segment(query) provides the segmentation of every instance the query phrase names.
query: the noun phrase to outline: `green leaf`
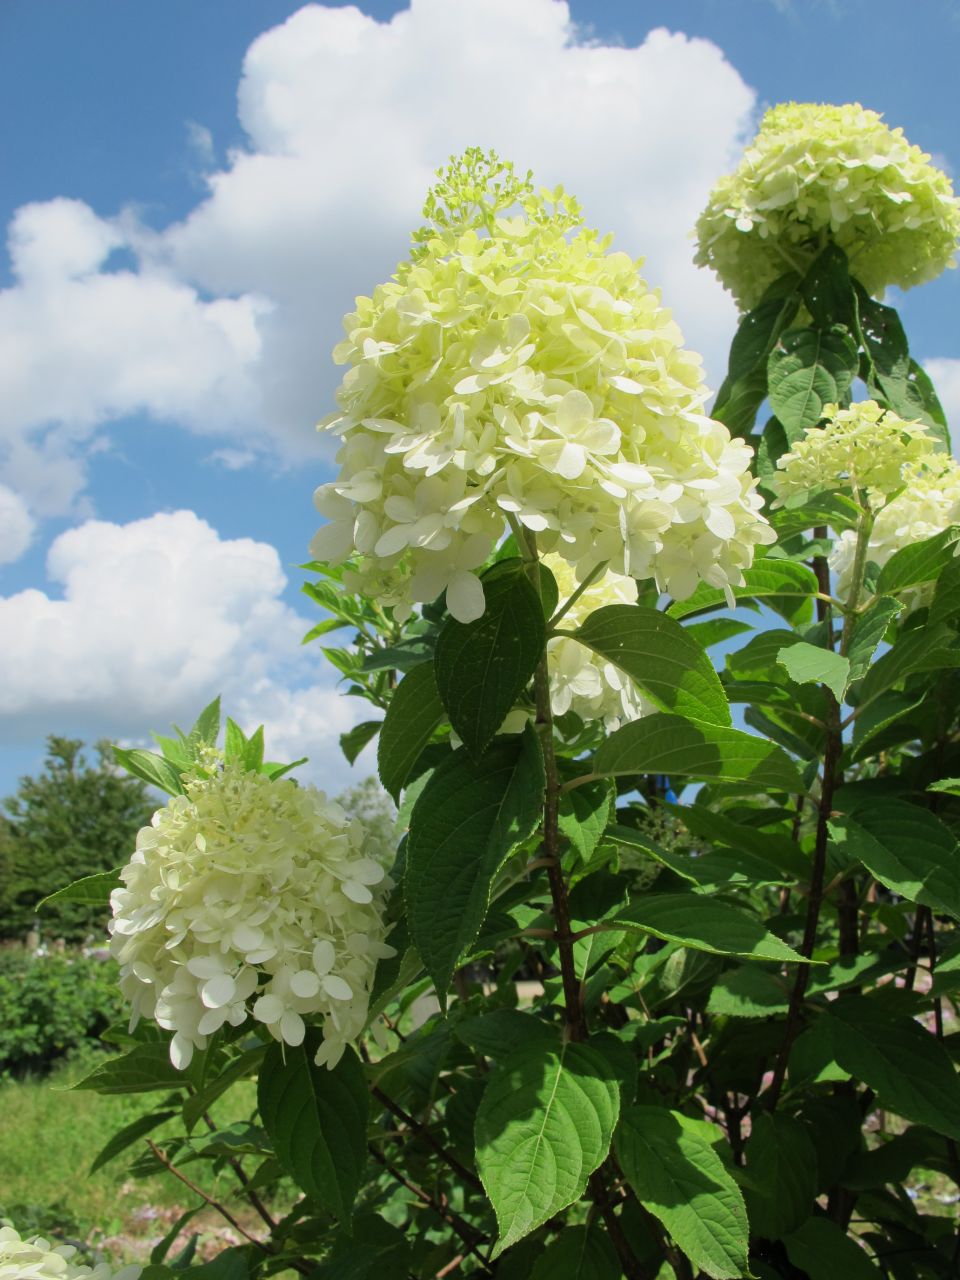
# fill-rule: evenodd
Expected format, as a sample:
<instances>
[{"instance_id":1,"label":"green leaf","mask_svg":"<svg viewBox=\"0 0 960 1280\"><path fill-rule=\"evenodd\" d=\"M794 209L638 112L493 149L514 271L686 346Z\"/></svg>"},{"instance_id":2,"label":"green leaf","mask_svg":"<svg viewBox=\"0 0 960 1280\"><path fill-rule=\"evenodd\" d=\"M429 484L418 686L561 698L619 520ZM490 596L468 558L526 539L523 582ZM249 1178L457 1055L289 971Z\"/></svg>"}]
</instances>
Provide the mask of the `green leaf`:
<instances>
[{"instance_id":1,"label":"green leaf","mask_svg":"<svg viewBox=\"0 0 960 1280\"><path fill-rule=\"evenodd\" d=\"M519 1048L536 1044L548 1049L559 1047L560 1033L558 1028L549 1024L532 1014L506 1008L467 1018L456 1026L456 1036L476 1052L495 1059L503 1059Z\"/></svg>"},{"instance_id":2,"label":"green leaf","mask_svg":"<svg viewBox=\"0 0 960 1280\"><path fill-rule=\"evenodd\" d=\"M907 802L889 799L876 801L855 811L854 816L834 819L829 825L832 841L843 851L860 862L886 887L908 900L960 919L960 849L950 829L929 811Z\"/></svg>"},{"instance_id":3,"label":"green leaf","mask_svg":"<svg viewBox=\"0 0 960 1280\"><path fill-rule=\"evenodd\" d=\"M733 436L748 436L753 430L757 413L767 394L767 371L765 366L760 365L732 382L724 382L710 415L725 425Z\"/></svg>"},{"instance_id":4,"label":"green leaf","mask_svg":"<svg viewBox=\"0 0 960 1280\"><path fill-rule=\"evenodd\" d=\"M797 642L779 649L778 662L787 672L789 678L799 684L814 683L826 685L833 693L838 703L842 702L850 674L850 664L847 658L831 650L802 641Z\"/></svg>"},{"instance_id":5,"label":"green leaf","mask_svg":"<svg viewBox=\"0 0 960 1280\"><path fill-rule=\"evenodd\" d=\"M438 691L453 728L475 759L483 753L529 682L543 650L545 639L545 621L540 597L518 561L506 561L496 565L482 578L487 608L481 618L465 625L449 617L439 634L435 655L435 668Z\"/></svg>"},{"instance_id":6,"label":"green leaf","mask_svg":"<svg viewBox=\"0 0 960 1280\"><path fill-rule=\"evenodd\" d=\"M547 1052L538 1044L519 1049L490 1073L476 1119L477 1161L481 1179L496 1214L499 1231L494 1258L582 1196L588 1179L606 1157L619 1112L619 1089L604 1055L586 1046L572 1042Z\"/></svg>"},{"instance_id":7,"label":"green leaf","mask_svg":"<svg viewBox=\"0 0 960 1280\"><path fill-rule=\"evenodd\" d=\"M226 721L225 740L224 752L226 760L243 759L247 742L246 736L240 726L229 716Z\"/></svg>"},{"instance_id":8,"label":"green leaf","mask_svg":"<svg viewBox=\"0 0 960 1280\"><path fill-rule=\"evenodd\" d=\"M907 719L923 700L922 690L909 694L892 691L879 695L867 705L861 700L853 732L853 760L862 759L872 751L871 744L892 725L899 723L905 726L904 731L906 737L916 736L913 723ZM877 668L872 667L868 676Z\"/></svg>"},{"instance_id":9,"label":"green leaf","mask_svg":"<svg viewBox=\"0 0 960 1280\"><path fill-rule=\"evenodd\" d=\"M934 598L930 605L928 615L928 625L934 626L942 622L953 620L960 612L960 558L955 557L948 563L940 574L936 582Z\"/></svg>"},{"instance_id":10,"label":"green leaf","mask_svg":"<svg viewBox=\"0 0 960 1280\"><path fill-rule=\"evenodd\" d=\"M104 906L108 904L113 890L121 886L120 869L112 871L102 872L83 877L45 897L37 905L38 909L55 903L72 902L95 906Z\"/></svg>"},{"instance_id":11,"label":"green leaf","mask_svg":"<svg viewBox=\"0 0 960 1280\"><path fill-rule=\"evenodd\" d=\"M593 772L602 776L651 773L735 782L749 781L758 787L799 792L804 790L802 781L790 759L781 749L757 737L735 729L694 722L674 715L657 713L626 724L612 734L598 749L593 760Z\"/></svg>"},{"instance_id":12,"label":"green leaf","mask_svg":"<svg viewBox=\"0 0 960 1280\"><path fill-rule=\"evenodd\" d=\"M185 794L179 771L163 757L141 749L125 749L113 745L112 751L117 763L127 771L170 795Z\"/></svg>"},{"instance_id":13,"label":"green leaf","mask_svg":"<svg viewBox=\"0 0 960 1280\"><path fill-rule=\"evenodd\" d=\"M917 585L936 579L942 571L954 558L957 543L960 538L960 525L953 525L923 541L910 544L895 552L882 568L876 586L876 593L892 595Z\"/></svg>"},{"instance_id":14,"label":"green leaf","mask_svg":"<svg viewBox=\"0 0 960 1280\"><path fill-rule=\"evenodd\" d=\"M412 637L396 645L374 650L366 655L361 665L361 670L365 673L369 673L387 670L410 671L433 658L433 648L425 638Z\"/></svg>"},{"instance_id":15,"label":"green leaf","mask_svg":"<svg viewBox=\"0 0 960 1280\"><path fill-rule=\"evenodd\" d=\"M304 1042L298 1046L274 1044L268 1049L258 1081L258 1109L279 1162L300 1189L341 1220L350 1216L366 1162L366 1131L370 1099L362 1067L350 1048L333 1070L316 1066L313 1060L322 1041L319 1032L310 1027Z\"/></svg>"},{"instance_id":16,"label":"green leaf","mask_svg":"<svg viewBox=\"0 0 960 1280\"><path fill-rule=\"evenodd\" d=\"M758 830L699 804L689 806L671 805L669 809L690 831L716 844L726 845L731 848L752 853L763 859L770 867L789 872L798 878L805 878L809 871L808 859L800 852L797 845L788 835Z\"/></svg>"},{"instance_id":17,"label":"green leaf","mask_svg":"<svg viewBox=\"0 0 960 1280\"><path fill-rule=\"evenodd\" d=\"M414 806L406 848L405 897L411 937L444 1002L450 980L464 949L476 939L486 914L492 881L515 847L536 829L542 817L545 781L542 755L535 731L529 725L523 735L503 737L475 764L464 749L457 750L433 773Z\"/></svg>"},{"instance_id":18,"label":"green leaf","mask_svg":"<svg viewBox=\"0 0 960 1280\"><path fill-rule=\"evenodd\" d=\"M619 1280L622 1274L618 1258L608 1235L598 1223L589 1226L582 1224L565 1227L539 1255L528 1280Z\"/></svg>"},{"instance_id":19,"label":"green leaf","mask_svg":"<svg viewBox=\"0 0 960 1280\"><path fill-rule=\"evenodd\" d=\"M882 640L891 622L895 620L903 610L903 604L888 596L880 596L872 601L869 607L856 621L848 650L849 668L848 686L866 675L877 647Z\"/></svg>"},{"instance_id":20,"label":"green leaf","mask_svg":"<svg viewBox=\"0 0 960 1280\"><path fill-rule=\"evenodd\" d=\"M609 822L615 799L615 788L608 780L602 780L584 785L561 795L559 813L559 830L570 842L584 863L589 862Z\"/></svg>"},{"instance_id":21,"label":"green leaf","mask_svg":"<svg viewBox=\"0 0 960 1280\"><path fill-rule=\"evenodd\" d=\"M910 357L906 335L896 309L872 299L858 283L856 289L859 327L868 361L868 367L865 379L871 396L907 420L920 418L948 451L950 444L944 413L928 375Z\"/></svg>"},{"instance_id":22,"label":"green leaf","mask_svg":"<svg viewBox=\"0 0 960 1280\"><path fill-rule=\"evenodd\" d=\"M384 720L378 745L378 772L384 787L397 802L415 763L444 717L444 712L437 686L433 663L428 662L412 669L399 684L393 695Z\"/></svg>"},{"instance_id":23,"label":"green leaf","mask_svg":"<svg viewBox=\"0 0 960 1280\"><path fill-rule=\"evenodd\" d=\"M197 743L209 746L215 746L220 733L221 721L221 700L219 695L205 707L198 717L188 736L191 743Z\"/></svg>"},{"instance_id":24,"label":"green leaf","mask_svg":"<svg viewBox=\"0 0 960 1280\"><path fill-rule=\"evenodd\" d=\"M811 1280L880 1280L881 1273L861 1246L835 1223L826 1217L819 1215L810 1218L798 1231L786 1238L784 1242L790 1262Z\"/></svg>"},{"instance_id":25,"label":"green leaf","mask_svg":"<svg viewBox=\"0 0 960 1280\"><path fill-rule=\"evenodd\" d=\"M953 795L960 795L960 778L946 778L930 784L927 788L928 791L948 794Z\"/></svg>"},{"instance_id":26,"label":"green leaf","mask_svg":"<svg viewBox=\"0 0 960 1280\"><path fill-rule=\"evenodd\" d=\"M768 289L760 303L742 318L731 344L727 374L728 380L736 380L751 372L768 357L778 338L797 312L799 304L796 274L790 273L783 276ZM722 390L717 399L721 402Z\"/></svg>"},{"instance_id":27,"label":"green leaf","mask_svg":"<svg viewBox=\"0 0 960 1280\"><path fill-rule=\"evenodd\" d=\"M611 605L592 612L574 634L575 639L624 671L663 709L692 719L719 725L730 725L730 713L720 680L706 652L680 623L662 612L637 605Z\"/></svg>"},{"instance_id":28,"label":"green leaf","mask_svg":"<svg viewBox=\"0 0 960 1280\"><path fill-rule=\"evenodd\" d=\"M849 329L853 329L856 302L850 276L847 256L840 247L829 242L811 265L801 285L801 292L805 306L817 327L824 330L837 321Z\"/></svg>"},{"instance_id":29,"label":"green leaf","mask_svg":"<svg viewBox=\"0 0 960 1280\"><path fill-rule=\"evenodd\" d=\"M784 559L765 557L756 561L752 567L744 571L744 585L731 588L738 603L750 600L762 600L794 626L811 620L813 613L812 594L818 590L816 576L804 565ZM727 606L724 592L701 583L687 600L672 602L667 611L668 616L681 619L712 609Z\"/></svg>"},{"instance_id":30,"label":"green leaf","mask_svg":"<svg viewBox=\"0 0 960 1280\"><path fill-rule=\"evenodd\" d=\"M694 893L648 893L616 911L601 923L604 928L639 931L688 948L714 954L764 960L798 961L802 958L777 936L771 933L754 917L716 898Z\"/></svg>"},{"instance_id":31,"label":"green leaf","mask_svg":"<svg viewBox=\"0 0 960 1280\"><path fill-rule=\"evenodd\" d=\"M685 629L702 647L707 648L751 630L749 623L733 618L714 618L702 622L688 624Z\"/></svg>"},{"instance_id":32,"label":"green leaf","mask_svg":"<svg viewBox=\"0 0 960 1280\"><path fill-rule=\"evenodd\" d=\"M129 1148L141 1138L178 1113L173 1110L153 1112L138 1118L122 1128L109 1139L92 1162L88 1173L94 1173Z\"/></svg>"},{"instance_id":33,"label":"green leaf","mask_svg":"<svg viewBox=\"0 0 960 1280\"><path fill-rule=\"evenodd\" d=\"M349 763L353 764L366 745L376 736L384 722L380 720L361 722L345 733L340 735L340 744L342 752Z\"/></svg>"},{"instance_id":34,"label":"green leaf","mask_svg":"<svg viewBox=\"0 0 960 1280\"><path fill-rule=\"evenodd\" d=\"M721 386L710 415L727 425L734 435L746 435L752 430L757 412L767 393L767 358L784 329L793 321L799 306L796 291L797 277L791 273L773 284L759 305L742 318L731 345L727 376Z\"/></svg>"},{"instance_id":35,"label":"green leaf","mask_svg":"<svg viewBox=\"0 0 960 1280\"><path fill-rule=\"evenodd\" d=\"M753 1118L751 1134L745 1148L746 1166L749 1182L745 1195L752 1235L775 1241L795 1231L809 1217L815 1206L818 1183L818 1170L816 1150L805 1125L793 1117L762 1112Z\"/></svg>"},{"instance_id":36,"label":"green leaf","mask_svg":"<svg viewBox=\"0 0 960 1280\"><path fill-rule=\"evenodd\" d=\"M264 757L264 732L262 724L246 741L243 754L243 763L246 770L251 771L259 771L263 763Z\"/></svg>"},{"instance_id":37,"label":"green leaf","mask_svg":"<svg viewBox=\"0 0 960 1280\"><path fill-rule=\"evenodd\" d=\"M170 1060L168 1044L164 1041L137 1045L126 1053L116 1057L110 1057L71 1087L76 1090L87 1090L105 1094L125 1094L184 1088L188 1082L188 1076L174 1067Z\"/></svg>"},{"instance_id":38,"label":"green leaf","mask_svg":"<svg viewBox=\"0 0 960 1280\"><path fill-rule=\"evenodd\" d=\"M791 444L799 437L805 428L813 426L821 420L824 404L842 402L858 372L857 345L843 326L833 325L825 329L801 328L790 330L781 337L779 347L771 353L768 365L768 396L772 410L784 428Z\"/></svg>"},{"instance_id":39,"label":"green leaf","mask_svg":"<svg viewBox=\"0 0 960 1280\"><path fill-rule=\"evenodd\" d=\"M942 670L960 665L960 646L956 633L946 622L935 625L917 628L901 633L892 648L873 664L864 680L860 690L861 707L874 700L883 691L895 685L909 675L917 672Z\"/></svg>"},{"instance_id":40,"label":"green leaf","mask_svg":"<svg viewBox=\"0 0 960 1280\"><path fill-rule=\"evenodd\" d=\"M716 1280L735 1280L748 1273L747 1254L748 1226L744 1201L736 1184L703 1132L703 1125L681 1113L654 1106L635 1106L625 1111L616 1135L616 1151L627 1180L644 1207L659 1219L694 1266Z\"/></svg>"},{"instance_id":41,"label":"green leaf","mask_svg":"<svg viewBox=\"0 0 960 1280\"><path fill-rule=\"evenodd\" d=\"M960 1138L960 1084L951 1058L940 1042L911 1018L893 1017L882 1005L863 997L848 995L830 1003L829 1013L822 1014L816 1026L824 1026L833 1056L841 1068L866 1084L880 1096L877 1104L949 1137Z\"/></svg>"}]
</instances>

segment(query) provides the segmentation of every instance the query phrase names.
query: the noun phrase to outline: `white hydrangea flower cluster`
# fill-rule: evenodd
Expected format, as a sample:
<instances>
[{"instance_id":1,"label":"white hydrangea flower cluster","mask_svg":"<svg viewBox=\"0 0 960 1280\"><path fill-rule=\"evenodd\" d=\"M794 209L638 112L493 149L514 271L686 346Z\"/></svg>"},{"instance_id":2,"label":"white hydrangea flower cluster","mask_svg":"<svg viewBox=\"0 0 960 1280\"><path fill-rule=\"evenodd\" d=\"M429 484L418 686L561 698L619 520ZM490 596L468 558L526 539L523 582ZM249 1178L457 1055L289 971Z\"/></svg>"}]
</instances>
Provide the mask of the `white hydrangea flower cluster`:
<instances>
[{"instance_id":1,"label":"white hydrangea flower cluster","mask_svg":"<svg viewBox=\"0 0 960 1280\"><path fill-rule=\"evenodd\" d=\"M772 477L770 483L777 496L776 507L793 498L804 500L814 493L845 490L876 505L900 490L904 484L904 468L932 454L936 443L922 422L905 420L869 399L842 409L835 405L825 405L823 411L824 425L806 429L804 436L777 460L778 473Z\"/></svg>"},{"instance_id":2,"label":"white hydrangea flower cluster","mask_svg":"<svg viewBox=\"0 0 960 1280\"><path fill-rule=\"evenodd\" d=\"M366 1024L370 986L378 960L395 953L384 941L384 899L392 884L380 862L366 852L363 826L317 789L243 770L239 762L225 762L208 776L184 777L185 795L173 797L138 834L136 851L121 874L124 885L112 894L111 950L121 965L121 988L132 1006L132 1025L145 1016L172 1032L171 1059L179 1069L226 1023L239 1027L250 1015L279 1040L295 1046L305 1039L305 1018L322 1016L324 1039L316 1061L332 1068Z\"/></svg>"},{"instance_id":3,"label":"white hydrangea flower cluster","mask_svg":"<svg viewBox=\"0 0 960 1280\"><path fill-rule=\"evenodd\" d=\"M960 522L960 465L953 457L943 454L933 454L919 462L908 463L903 472L903 490L877 514L869 539L867 559L882 567L896 551L915 542L923 541ZM856 549L856 537L853 531L845 530L837 541L829 558L830 569L837 575L837 591L843 598L848 594ZM927 586L900 597L910 609L928 603L933 586Z\"/></svg>"},{"instance_id":4,"label":"white hydrangea flower cluster","mask_svg":"<svg viewBox=\"0 0 960 1280\"><path fill-rule=\"evenodd\" d=\"M602 720L608 730L656 710L656 706L644 697L632 680L617 667L571 637L555 635L547 643L547 656L552 712L559 717L571 710L587 722ZM636 580L608 570L586 588L563 617L560 625L566 630L580 626L592 612L607 605L636 603L638 594ZM560 602L570 598L579 585L572 567L557 554L544 556L543 562L557 581Z\"/></svg>"},{"instance_id":5,"label":"white hydrangea flower cluster","mask_svg":"<svg viewBox=\"0 0 960 1280\"><path fill-rule=\"evenodd\" d=\"M716 184L697 223L697 264L711 267L744 311L756 305L769 285L788 270L805 271L828 238L847 252L854 275L872 295L880 295L889 284L906 289L934 278L954 262L960 228L960 204L947 175L930 164L930 156L906 140L901 129L890 129L879 114L852 103L840 106L791 102L769 109L736 171Z\"/></svg>"},{"instance_id":6,"label":"white hydrangea flower cluster","mask_svg":"<svg viewBox=\"0 0 960 1280\"><path fill-rule=\"evenodd\" d=\"M619 573L655 582L676 598L689 596L701 580L721 589L740 584L758 544L773 541L749 469L751 450L702 412L706 397L699 357L683 349L681 332L630 258L584 227L576 205L560 192L539 195L497 160L469 152L432 192L425 210L433 225L419 235L413 256L345 318L346 337L334 359L350 366L337 395L340 411L321 425L341 435L338 478L316 490L316 508L329 520L310 544L314 558L337 564L350 560L345 587L392 606L400 619L446 590L449 610L463 622L483 615L483 590L477 574L511 519L536 534L541 550L558 551L584 575L600 561Z\"/></svg>"},{"instance_id":7,"label":"white hydrangea flower cluster","mask_svg":"<svg viewBox=\"0 0 960 1280\"><path fill-rule=\"evenodd\" d=\"M56 1245L40 1236L23 1237L11 1226L0 1226L0 1280L137 1280L143 1269L138 1265L129 1265L116 1270L106 1264L99 1264L93 1267L73 1261L78 1251L70 1245Z\"/></svg>"}]
</instances>

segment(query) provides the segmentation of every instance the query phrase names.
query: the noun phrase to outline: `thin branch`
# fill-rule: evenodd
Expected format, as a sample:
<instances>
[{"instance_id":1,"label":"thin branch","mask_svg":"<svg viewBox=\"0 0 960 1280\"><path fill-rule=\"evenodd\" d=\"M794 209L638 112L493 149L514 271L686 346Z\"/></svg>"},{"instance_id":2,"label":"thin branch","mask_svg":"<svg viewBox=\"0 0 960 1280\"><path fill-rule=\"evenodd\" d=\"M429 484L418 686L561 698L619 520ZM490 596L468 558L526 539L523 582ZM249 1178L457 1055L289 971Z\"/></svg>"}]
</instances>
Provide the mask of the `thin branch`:
<instances>
[{"instance_id":1,"label":"thin branch","mask_svg":"<svg viewBox=\"0 0 960 1280\"><path fill-rule=\"evenodd\" d=\"M381 1090L378 1086L374 1085L372 1089L373 1096L389 1111L428 1144L455 1173L478 1189L483 1190L481 1180L441 1144L429 1129Z\"/></svg>"},{"instance_id":2,"label":"thin branch","mask_svg":"<svg viewBox=\"0 0 960 1280\"><path fill-rule=\"evenodd\" d=\"M249 1178L237 1157L229 1156L226 1161L235 1174L243 1189L244 1195L272 1233L276 1228L277 1224L255 1190L251 1187ZM201 1116L211 1132L217 1132L217 1126L207 1111Z\"/></svg>"},{"instance_id":3,"label":"thin branch","mask_svg":"<svg viewBox=\"0 0 960 1280\"><path fill-rule=\"evenodd\" d=\"M468 1223L446 1204L442 1203L423 1188L412 1182L381 1153L373 1143L368 1143L368 1150L373 1159L378 1163L399 1183L452 1228L463 1242L466 1250L478 1260L487 1274L493 1274L489 1265L479 1250L478 1245L489 1241L489 1237Z\"/></svg>"},{"instance_id":4,"label":"thin branch","mask_svg":"<svg viewBox=\"0 0 960 1280\"><path fill-rule=\"evenodd\" d=\"M610 561L603 561L596 565L577 587L571 595L547 623L548 630L552 630L590 586L602 575Z\"/></svg>"},{"instance_id":5,"label":"thin branch","mask_svg":"<svg viewBox=\"0 0 960 1280\"><path fill-rule=\"evenodd\" d=\"M169 1172L218 1213L241 1235L249 1242L267 1254L273 1254L274 1250L265 1242L248 1232L230 1212L226 1207L206 1193L175 1166L169 1156L148 1137L147 1144L155 1157Z\"/></svg>"}]
</instances>

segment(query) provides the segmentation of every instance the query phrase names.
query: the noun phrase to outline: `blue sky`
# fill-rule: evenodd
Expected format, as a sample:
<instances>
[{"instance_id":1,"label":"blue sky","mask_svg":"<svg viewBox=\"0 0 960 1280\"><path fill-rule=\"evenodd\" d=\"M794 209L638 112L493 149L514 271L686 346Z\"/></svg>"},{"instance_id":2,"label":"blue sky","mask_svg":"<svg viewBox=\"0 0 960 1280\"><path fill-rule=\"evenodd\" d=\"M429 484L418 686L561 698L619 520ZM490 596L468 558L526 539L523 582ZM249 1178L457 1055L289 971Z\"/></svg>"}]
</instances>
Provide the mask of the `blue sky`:
<instances>
[{"instance_id":1,"label":"blue sky","mask_svg":"<svg viewBox=\"0 0 960 1280\"><path fill-rule=\"evenodd\" d=\"M882 112L956 175L960 170L956 69L960 13L953 0L782 0L571 0L572 33L553 0L417 0L398 28L382 25L408 5L361 2L361 17L277 0L84 0L4 0L0 5L0 108L9 125L0 139L0 216L14 231L20 274L0 263L0 509L7 493L10 544L0 574L0 794L40 760L45 732L140 738L224 687L242 718L265 718L279 748L309 754L334 790L347 779L334 740L352 715L314 655L300 652L295 641L312 620L295 571L315 524L309 495L332 466L310 423L330 410L337 377L327 355L352 294L368 290L402 254L428 175L454 148L492 144L580 194L589 218L641 256L717 385L735 314L717 285L690 266L687 232L710 180L730 166L763 105L786 99L860 102ZM900 299L915 355L933 362L949 406L960 413L960 271ZM246 64L242 123L236 98L248 50L262 36Z\"/></svg>"}]
</instances>

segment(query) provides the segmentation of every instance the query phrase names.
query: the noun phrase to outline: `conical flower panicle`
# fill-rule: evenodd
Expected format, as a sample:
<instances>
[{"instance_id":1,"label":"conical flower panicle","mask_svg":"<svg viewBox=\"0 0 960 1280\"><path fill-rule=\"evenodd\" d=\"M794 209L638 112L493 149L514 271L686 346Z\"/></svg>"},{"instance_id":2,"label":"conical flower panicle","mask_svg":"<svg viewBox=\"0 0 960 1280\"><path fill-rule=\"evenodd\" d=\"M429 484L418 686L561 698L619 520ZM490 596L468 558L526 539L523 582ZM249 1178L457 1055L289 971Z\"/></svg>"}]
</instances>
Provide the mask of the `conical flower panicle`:
<instances>
[{"instance_id":1,"label":"conical flower panicle","mask_svg":"<svg viewBox=\"0 0 960 1280\"><path fill-rule=\"evenodd\" d=\"M343 577L348 589L390 604L400 619L445 590L450 613L465 622L482 615L485 598L476 572L503 535L508 517L536 534L541 549L561 555L582 577L602 560L616 573L654 581L677 598L688 596L702 580L720 589L739 584L758 544L772 540L749 469L751 450L702 412L706 394L698 356L683 349L680 331L631 258L583 226L576 204L561 190L540 193L495 158L471 151L442 176L425 209L434 222L416 235L413 254L371 297L359 297L334 358L348 366L337 396L340 410L322 425L340 435L339 476L316 491L316 506L327 520L310 547L318 560L352 565Z\"/></svg>"}]
</instances>

